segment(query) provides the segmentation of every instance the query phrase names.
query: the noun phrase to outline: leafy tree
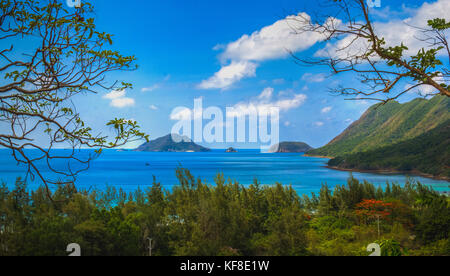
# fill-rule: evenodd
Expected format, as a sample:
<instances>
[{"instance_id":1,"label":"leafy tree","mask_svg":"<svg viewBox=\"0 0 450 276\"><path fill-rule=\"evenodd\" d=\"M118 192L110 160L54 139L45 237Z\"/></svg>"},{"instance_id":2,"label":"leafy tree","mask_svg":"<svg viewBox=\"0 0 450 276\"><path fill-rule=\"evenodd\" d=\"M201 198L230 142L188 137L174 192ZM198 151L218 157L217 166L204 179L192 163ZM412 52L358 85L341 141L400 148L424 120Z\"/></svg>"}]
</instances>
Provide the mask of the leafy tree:
<instances>
[{"instance_id":1,"label":"leafy tree","mask_svg":"<svg viewBox=\"0 0 450 276\"><path fill-rule=\"evenodd\" d=\"M106 82L107 76L111 72L137 69L134 56L125 56L112 48L112 36L97 29L93 16L93 7L89 1L83 1L80 7L67 9L63 0L8 0L0 2L0 41L4 48L0 50L0 78L4 80L0 85L0 120L10 128L8 132L0 134L0 146L10 149L18 163L25 164L31 177L38 177L45 185L73 183L77 173L89 168L89 161L96 157L103 148L112 148L137 139L148 138L140 129L135 121L117 118L106 123L114 133L113 137L97 134L83 122L81 115L77 111L71 100L78 95L90 94L113 90L121 91L132 86L123 81ZM49 169L57 174L57 178L50 178L42 174L38 163L47 165ZM95 152L87 156L79 154L77 150L82 147L96 148ZM73 150L60 155L52 150L57 146L71 147ZM35 141L36 137L43 137L47 141L38 145ZM22 47L14 47L20 40L28 42ZM55 166L55 159L60 165L62 160L66 160L67 166ZM33 154L24 148L36 149ZM50 194L48 186L46 194Z\"/></svg>"},{"instance_id":2,"label":"leafy tree","mask_svg":"<svg viewBox=\"0 0 450 276\"><path fill-rule=\"evenodd\" d=\"M431 242L449 238L450 232L450 206L445 197L437 197L425 206L419 217L419 222L416 229L417 234L419 239L425 243L429 243Z\"/></svg>"},{"instance_id":3,"label":"leafy tree","mask_svg":"<svg viewBox=\"0 0 450 276\"><path fill-rule=\"evenodd\" d=\"M450 25L445 19L440 18L430 19L427 23L427 28L422 28L423 37L416 38L428 46L421 48L415 55L407 56L408 44L393 45L378 33L366 0L326 0L323 6L332 11L331 15L312 18L301 14L292 20L296 20L294 30L299 33L312 32L320 34L328 41L339 41L337 48L328 57L320 58L303 58L299 56L293 56L300 64L328 66L333 74L340 74L351 73L360 79L364 88L360 90L357 86L333 88L333 92L344 95L354 100L369 99L387 103L414 89L424 86L432 87L438 94L450 96L450 92L448 82L450 78L450 72L441 56L447 56L450 62L450 53L446 35ZM405 82L413 84L405 88Z\"/></svg>"},{"instance_id":4,"label":"leafy tree","mask_svg":"<svg viewBox=\"0 0 450 276\"><path fill-rule=\"evenodd\" d=\"M448 231L450 214L447 197L440 195L423 185L407 183L403 186L393 184L384 190L378 189L376 200L361 200L357 203L358 198L368 198L375 193L375 187L369 183L350 178L347 185L336 186L333 191L324 185L324 196L311 200L305 196L301 199L291 187L282 185L264 186L257 182L247 187L226 179L219 173L213 186L196 179L188 170L178 169L179 183L170 191L165 191L156 180L147 191L138 190L129 193L111 188L100 191L82 192L74 190L71 185L61 186L51 194L55 204L47 197L45 186L30 192L25 182L19 179L12 191L5 185L0 186L0 255L67 255L66 246L71 243L79 243L84 256L145 256L149 254L147 237L153 240L152 255L246 256L265 255L350 255L367 256L365 248L376 240L381 246L382 254L387 256L410 255L448 255L449 243ZM380 226L384 233L377 238L377 230L371 225L359 224L357 212L373 221L373 215L379 214L385 218ZM305 202L315 202L307 208ZM385 216L385 209L389 209L390 214Z\"/></svg>"},{"instance_id":5,"label":"leafy tree","mask_svg":"<svg viewBox=\"0 0 450 276\"><path fill-rule=\"evenodd\" d=\"M357 209L355 212L357 216L361 217L366 223L371 220L375 219L381 219L385 220L388 219L391 214L390 210L392 206L392 203L387 203L381 200L367 199L366 199L356 205L356 209Z\"/></svg>"},{"instance_id":6,"label":"leafy tree","mask_svg":"<svg viewBox=\"0 0 450 276\"><path fill-rule=\"evenodd\" d=\"M403 254L403 252L400 243L394 240L385 240L376 241L375 243L379 244L381 249L381 256L402 256Z\"/></svg>"}]
</instances>

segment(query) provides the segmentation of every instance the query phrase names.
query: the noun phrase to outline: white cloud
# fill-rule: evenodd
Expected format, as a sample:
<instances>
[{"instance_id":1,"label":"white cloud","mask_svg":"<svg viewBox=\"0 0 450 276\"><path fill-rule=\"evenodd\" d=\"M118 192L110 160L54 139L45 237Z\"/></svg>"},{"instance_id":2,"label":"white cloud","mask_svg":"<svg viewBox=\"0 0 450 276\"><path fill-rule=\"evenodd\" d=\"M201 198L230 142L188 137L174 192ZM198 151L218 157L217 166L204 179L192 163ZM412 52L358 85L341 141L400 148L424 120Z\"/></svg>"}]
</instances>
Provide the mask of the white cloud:
<instances>
[{"instance_id":1,"label":"white cloud","mask_svg":"<svg viewBox=\"0 0 450 276\"><path fill-rule=\"evenodd\" d=\"M132 98L126 97L126 90L114 90L102 97L105 99L111 100L110 105L110 106L118 108L130 107L135 105L135 100Z\"/></svg>"},{"instance_id":2,"label":"white cloud","mask_svg":"<svg viewBox=\"0 0 450 276\"><path fill-rule=\"evenodd\" d=\"M235 112L227 114L229 116L240 117L245 116L249 114L256 109L260 113L270 113L270 108L276 107L283 112L296 108L300 106L307 100L307 96L303 94L295 94L290 97L280 98L279 94L277 99L273 99L273 88L267 87L269 88L264 89L260 95L254 98L247 102L242 102L238 103L233 106Z\"/></svg>"},{"instance_id":3,"label":"white cloud","mask_svg":"<svg viewBox=\"0 0 450 276\"><path fill-rule=\"evenodd\" d=\"M289 97L282 97L279 95L273 100L274 88L268 87L263 90L259 95L245 102L240 102L232 106L233 112L227 111L226 115L229 117L244 117L256 111L260 114L271 114L271 108L279 108L279 111L284 112L299 107L307 100L307 96L303 94L294 94ZM176 108L170 116L170 120L190 120L200 118L197 116L201 116L200 112L195 113L195 117L193 110L188 108L182 107L184 108Z\"/></svg>"},{"instance_id":4,"label":"white cloud","mask_svg":"<svg viewBox=\"0 0 450 276\"><path fill-rule=\"evenodd\" d=\"M103 96L103 98L112 100L115 99L123 97L126 95L126 91L124 90L114 90L110 92Z\"/></svg>"},{"instance_id":5,"label":"white cloud","mask_svg":"<svg viewBox=\"0 0 450 276\"><path fill-rule=\"evenodd\" d=\"M423 28L427 27L427 21L434 18L448 18L450 4L450 0L439 0L432 3L425 3L413 12L407 9L407 13L412 15L404 20L394 19L387 22L374 22L374 28L379 37L383 37L387 43L386 46L396 46L402 43L408 47L408 50L404 52L409 55L415 55L423 47L427 47L427 43L419 40L423 35L419 27ZM324 57L329 56L343 58L364 53L368 48L368 44L366 40L362 39L358 39L354 42L354 36L349 35L333 43L329 43L322 49L316 52L315 56ZM337 51L337 49L347 49L344 51ZM396 15L394 14L391 18Z\"/></svg>"},{"instance_id":6,"label":"white cloud","mask_svg":"<svg viewBox=\"0 0 450 276\"><path fill-rule=\"evenodd\" d=\"M241 61L237 62L233 61L232 63L228 65L223 67L216 73L212 77L207 80L202 81L202 83L198 85L198 88L203 89L228 89L231 85L245 77L254 77L256 72L257 64L247 61Z\"/></svg>"},{"instance_id":7,"label":"white cloud","mask_svg":"<svg viewBox=\"0 0 450 276\"><path fill-rule=\"evenodd\" d=\"M422 96L432 95L438 93L437 89L430 85L421 85L408 91L408 93L415 93ZM411 84L407 84L404 88L406 90L411 88L412 86Z\"/></svg>"},{"instance_id":8,"label":"white cloud","mask_svg":"<svg viewBox=\"0 0 450 276\"><path fill-rule=\"evenodd\" d=\"M284 125L287 127L288 127L292 124L291 123L290 121L286 121L285 123L284 121Z\"/></svg>"},{"instance_id":9,"label":"white cloud","mask_svg":"<svg viewBox=\"0 0 450 276\"><path fill-rule=\"evenodd\" d=\"M263 100L269 100L271 99L273 95L274 89L270 87L266 88L265 88L262 93L258 96L258 99Z\"/></svg>"},{"instance_id":10,"label":"white cloud","mask_svg":"<svg viewBox=\"0 0 450 276\"><path fill-rule=\"evenodd\" d=\"M322 73L319 74L305 73L302 77L301 79L304 81L317 83L325 81L326 77L326 75Z\"/></svg>"},{"instance_id":11,"label":"white cloud","mask_svg":"<svg viewBox=\"0 0 450 276\"><path fill-rule=\"evenodd\" d=\"M124 97L124 98L113 99L110 104L112 106L117 108L121 108L133 106L135 105L135 100L132 98L128 98Z\"/></svg>"},{"instance_id":12,"label":"white cloud","mask_svg":"<svg viewBox=\"0 0 450 276\"><path fill-rule=\"evenodd\" d=\"M160 86L159 84L154 84L156 85L153 85L149 87L145 87L141 89L141 92L151 92L161 87Z\"/></svg>"},{"instance_id":13,"label":"white cloud","mask_svg":"<svg viewBox=\"0 0 450 276\"><path fill-rule=\"evenodd\" d=\"M283 58L287 56L289 51L296 53L307 49L315 44L324 40L328 34L315 32L302 32L298 33L294 30L302 29L303 24L309 20L310 16L304 12L297 15L292 15L285 18L250 34L245 34L237 40L224 45L217 45L214 49L223 51L219 56L223 67L214 75L197 86L201 89L226 89L243 78L256 76L256 68L262 61ZM416 37L422 37L421 31L413 27L425 27L428 19L439 18L448 18L450 0L439 0L431 3L425 3L419 8L414 11L405 7L405 12L400 14L414 14L405 20L393 19L388 22L375 22L374 27L379 36L385 38L388 46L398 45L402 42L409 47L407 54L416 54L418 50L426 45ZM334 42L327 43L325 47L317 51L315 55L321 57L326 57L330 56L344 58L365 53L368 48L367 41L362 39L354 40L353 36L347 36ZM335 18L330 18L323 24L327 25L342 26L342 22ZM319 78L311 79L314 83L324 81L324 76L317 76ZM336 51L343 48L347 49L344 51ZM397 17L400 13L396 13L393 17Z\"/></svg>"},{"instance_id":14,"label":"white cloud","mask_svg":"<svg viewBox=\"0 0 450 276\"><path fill-rule=\"evenodd\" d=\"M285 57L289 54L287 50L294 52L300 51L308 48L325 38L323 34L315 33L304 33L300 34L295 32L295 30L301 28L304 20L311 17L305 13L300 13L297 15L292 15L280 20L269 26L267 26L258 31L256 31L250 35L244 35L236 41L230 43L225 47L225 51L219 56L223 61L228 60L239 60L262 61Z\"/></svg>"},{"instance_id":15,"label":"white cloud","mask_svg":"<svg viewBox=\"0 0 450 276\"><path fill-rule=\"evenodd\" d=\"M317 127L321 127L325 124L323 122L319 121L317 122L316 122L313 124Z\"/></svg>"},{"instance_id":16,"label":"white cloud","mask_svg":"<svg viewBox=\"0 0 450 276\"><path fill-rule=\"evenodd\" d=\"M181 108L183 109L175 110L174 110L170 116L170 119L173 120L191 120L192 118L193 111L191 109L187 108Z\"/></svg>"},{"instance_id":17,"label":"white cloud","mask_svg":"<svg viewBox=\"0 0 450 276\"><path fill-rule=\"evenodd\" d=\"M151 105L148 107L152 110L158 110L159 108L155 105Z\"/></svg>"},{"instance_id":18,"label":"white cloud","mask_svg":"<svg viewBox=\"0 0 450 276\"><path fill-rule=\"evenodd\" d=\"M254 77L256 69L261 61L283 58L289 55L289 51L296 52L307 49L319 41L324 39L326 35L315 32L296 33L294 29L299 29L302 25L305 19L310 19L309 15L305 13L300 13L297 15L292 15L254 32L250 35L245 34L237 40L226 45L219 45L214 48L215 50L224 49L219 57L223 65L221 69L214 76L207 80L202 82L198 87L201 89L212 89L216 88L225 89L229 87L234 83L246 77Z\"/></svg>"},{"instance_id":19,"label":"white cloud","mask_svg":"<svg viewBox=\"0 0 450 276\"><path fill-rule=\"evenodd\" d=\"M332 109L332 107L330 106L326 107L321 110L322 115L323 114L329 113Z\"/></svg>"}]
</instances>

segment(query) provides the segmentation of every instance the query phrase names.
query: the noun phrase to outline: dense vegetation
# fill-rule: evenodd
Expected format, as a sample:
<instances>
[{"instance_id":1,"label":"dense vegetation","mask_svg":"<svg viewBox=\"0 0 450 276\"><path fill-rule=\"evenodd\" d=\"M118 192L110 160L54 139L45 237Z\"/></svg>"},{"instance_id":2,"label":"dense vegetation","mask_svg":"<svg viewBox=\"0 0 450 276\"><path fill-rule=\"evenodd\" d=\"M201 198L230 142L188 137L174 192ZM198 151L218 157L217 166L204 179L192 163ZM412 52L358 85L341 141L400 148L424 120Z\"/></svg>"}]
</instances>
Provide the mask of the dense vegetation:
<instances>
[{"instance_id":1,"label":"dense vegetation","mask_svg":"<svg viewBox=\"0 0 450 276\"><path fill-rule=\"evenodd\" d=\"M354 123L341 134L324 147L309 151L308 155L316 155L333 157L328 166L343 169L370 170L380 170L410 172L422 173L434 176L446 178L450 177L449 165L450 161L449 131L450 123L450 98L443 96L436 96L429 100L418 99L402 104L392 102L385 105L374 105L356 122Z\"/></svg>"},{"instance_id":2,"label":"dense vegetation","mask_svg":"<svg viewBox=\"0 0 450 276\"><path fill-rule=\"evenodd\" d=\"M14 189L9 190L4 183L0 188L0 255L66 255L65 248L70 243L81 244L82 255L148 255L147 238L151 237L155 242L152 255L368 255L365 249L369 243L378 242L384 255L450 255L450 205L447 197L438 194L419 184L406 183L403 188L397 185L387 185L385 190L349 177L348 184L335 187L333 192L324 184L319 195L299 197L293 189L279 184L272 186L261 186L257 181L248 187L224 179L223 175L218 175L213 186L196 179L187 170L179 169L177 173L180 184L171 191L165 191L157 181L146 191L139 190L129 193L111 188L105 191L77 192L72 186L61 186L53 194L53 202L47 197L44 188L28 192L26 184L18 179ZM378 234L377 221L381 226Z\"/></svg>"},{"instance_id":3,"label":"dense vegetation","mask_svg":"<svg viewBox=\"0 0 450 276\"><path fill-rule=\"evenodd\" d=\"M341 168L363 170L393 170L405 172L408 171L415 171L437 176L442 176L450 179L450 121L449 121L430 131L415 138L402 142L362 153L347 155L330 160L329 165Z\"/></svg>"},{"instance_id":4,"label":"dense vegetation","mask_svg":"<svg viewBox=\"0 0 450 276\"><path fill-rule=\"evenodd\" d=\"M431 130L444 123L449 121L450 117L450 98L445 96L435 96L429 100L418 98L407 103L401 104L397 102L390 102L384 105L375 105L371 107L364 113L362 117L324 147L309 151L307 155L316 155L336 157L348 154L368 151L385 146L391 145L395 143L412 139Z\"/></svg>"}]
</instances>

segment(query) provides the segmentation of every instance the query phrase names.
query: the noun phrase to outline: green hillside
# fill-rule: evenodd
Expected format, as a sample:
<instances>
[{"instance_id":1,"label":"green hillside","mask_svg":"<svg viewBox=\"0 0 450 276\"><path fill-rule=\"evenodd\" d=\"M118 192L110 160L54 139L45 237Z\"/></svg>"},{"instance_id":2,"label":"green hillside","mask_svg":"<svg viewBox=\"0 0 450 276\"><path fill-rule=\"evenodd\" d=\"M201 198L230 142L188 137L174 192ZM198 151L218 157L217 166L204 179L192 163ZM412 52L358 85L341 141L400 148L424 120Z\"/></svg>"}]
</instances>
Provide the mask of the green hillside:
<instances>
[{"instance_id":1,"label":"green hillside","mask_svg":"<svg viewBox=\"0 0 450 276\"><path fill-rule=\"evenodd\" d=\"M335 167L346 169L367 170L383 170L408 171L419 172L435 176L439 176L450 179L450 120L428 132L414 138L391 145L361 153L346 155L330 160L329 165Z\"/></svg>"},{"instance_id":2,"label":"green hillside","mask_svg":"<svg viewBox=\"0 0 450 276\"><path fill-rule=\"evenodd\" d=\"M369 151L396 143L409 140L419 136L437 127L450 119L450 98L443 96L436 96L428 100L419 98L407 103L401 104L397 102L393 102L383 105L375 105L369 108L358 121L355 122L342 133L325 146L321 148L309 151L307 155L333 156L331 157L341 156L347 154Z\"/></svg>"}]
</instances>

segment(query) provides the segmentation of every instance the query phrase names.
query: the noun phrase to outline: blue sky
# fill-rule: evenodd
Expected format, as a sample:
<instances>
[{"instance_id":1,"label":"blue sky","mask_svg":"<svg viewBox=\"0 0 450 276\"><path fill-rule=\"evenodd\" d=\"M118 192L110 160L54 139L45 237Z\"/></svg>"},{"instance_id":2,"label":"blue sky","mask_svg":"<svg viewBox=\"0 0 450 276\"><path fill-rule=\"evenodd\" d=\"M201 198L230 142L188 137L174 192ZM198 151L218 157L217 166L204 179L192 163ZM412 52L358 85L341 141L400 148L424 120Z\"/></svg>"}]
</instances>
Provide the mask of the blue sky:
<instances>
[{"instance_id":1,"label":"blue sky","mask_svg":"<svg viewBox=\"0 0 450 276\"><path fill-rule=\"evenodd\" d=\"M139 66L138 71L117 73L109 76L133 83L134 88L126 90L126 94L115 97L104 98L106 93L85 96L75 99L82 117L96 130L107 131L103 125L113 117L122 117L137 120L152 139L168 134L175 122L169 118L172 111L177 105L192 108L194 99L202 96L204 106L217 106L223 108L253 101L266 89L271 89L273 103L282 100L291 101L280 116L280 141L304 141L315 147L324 145L360 117L363 112L373 103L347 101L343 98L329 94L328 88L339 83L355 82L354 76L328 77L327 67L301 67L295 63L282 46L286 42L286 48L297 49L296 53L301 56L310 56L325 47L324 43L311 41L309 47L307 37L302 41L293 42L280 40L274 50L269 44L247 53L242 45L234 49L232 43L238 41L252 43L256 41L261 30L289 16L304 12L308 14L318 11L316 1L281 0L273 1L239 1L231 0L223 1L201 0L183 1L179 0L147 1L98 0L94 2L97 29L114 34L114 47L126 55L136 55ZM412 1L382 0L382 6L374 11L376 20L380 22L395 22L398 26L398 19L414 18L421 9L426 14L433 7L423 6L424 1ZM241 65L246 68L231 68L232 74L237 74L231 84L215 77L217 73L235 64ZM247 147L245 145L213 144L208 146L222 148L229 146ZM296 95L304 95L305 99L295 102ZM251 42L253 32L257 32L255 40ZM442 3L449 4L449 0L438 0ZM406 100L416 96L408 95ZM428 1L432 4L438 1Z\"/></svg>"},{"instance_id":2,"label":"blue sky","mask_svg":"<svg viewBox=\"0 0 450 276\"><path fill-rule=\"evenodd\" d=\"M236 41L244 35L250 35L287 17L301 12L312 13L317 10L315 1L205 1L201 0L191 1L170 0L166 1L102 1L95 2L98 29L114 34L114 46L125 54L133 54L138 58L139 70L118 75L134 84L134 89L127 91L125 97L134 99L134 105L120 108L111 106L111 102L99 95L84 99L85 118L99 129L110 116L119 116L136 119L153 138L168 134L174 123L169 117L174 107L179 106L193 107L193 100L202 96L204 106L218 106L222 108L244 102L249 102L267 88L272 88L274 97L291 99L298 94L306 95L307 99L301 104L282 112L280 119L280 140L304 141L315 147L322 146L336 136L358 118L372 103L347 101L342 97L333 96L327 91L330 86L339 82L355 82L354 76L332 77L322 78L323 74L328 74L327 68L319 67L304 67L296 65L291 57L282 51L267 58L257 58L257 68L251 76L241 78L228 87L201 89L201 83L210 79L217 72L233 62L233 58L226 58L224 46ZM382 7L377 9L376 19L381 22L389 22L414 16L425 1L392 1L382 0ZM312 55L319 49L324 48L324 43L312 43L315 45L298 50L297 55ZM228 146L223 144L208 145L222 148Z\"/></svg>"}]
</instances>

